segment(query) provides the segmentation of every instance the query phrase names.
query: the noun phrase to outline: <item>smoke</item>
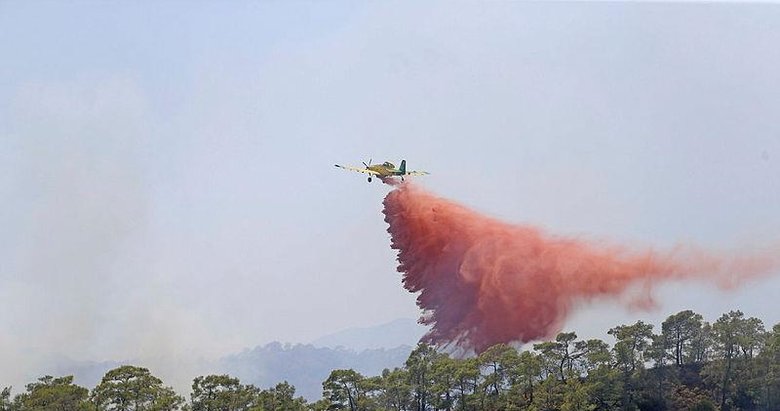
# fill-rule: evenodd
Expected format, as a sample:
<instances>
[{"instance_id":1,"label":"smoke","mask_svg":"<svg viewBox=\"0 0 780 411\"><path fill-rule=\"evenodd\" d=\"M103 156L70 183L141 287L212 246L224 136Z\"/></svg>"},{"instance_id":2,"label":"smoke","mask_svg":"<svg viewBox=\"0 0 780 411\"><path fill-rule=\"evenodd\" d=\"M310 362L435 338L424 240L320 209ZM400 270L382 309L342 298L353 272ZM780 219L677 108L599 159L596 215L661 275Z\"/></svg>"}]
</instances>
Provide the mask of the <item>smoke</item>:
<instances>
[{"instance_id":1,"label":"smoke","mask_svg":"<svg viewBox=\"0 0 780 411\"><path fill-rule=\"evenodd\" d=\"M12 101L13 121L2 125L0 139L10 147L0 154L11 153L0 165L5 181L0 181L0 194L5 194L0 221L4 229L0 236L0 311L5 314L0 319L0 386L12 385L16 388L54 371L76 375L76 383L91 386L95 381L81 379L83 369L97 359L101 373L110 361L128 361L151 368L168 382L185 389L191 381L199 350L213 341L205 338L211 332L166 289L167 272L175 269L155 246L161 243L152 230L153 191L145 174L150 161L145 155L148 115L146 97L139 85L130 79L110 77L94 81L32 84L20 88ZM185 261L184 252L168 258Z\"/></svg>"},{"instance_id":2,"label":"smoke","mask_svg":"<svg viewBox=\"0 0 780 411\"><path fill-rule=\"evenodd\" d=\"M659 281L691 279L713 282L724 288L734 286L746 279L769 273L779 265L776 253L741 255L709 252L691 247L681 246L669 251L635 250L627 247L552 235L532 226L508 224L482 215L453 202L430 194L410 183L403 183L388 194L384 201L384 212L393 249L398 250L399 272L403 273L403 285L409 292L418 293L417 304L425 311L421 322L433 327L423 339L437 345L453 344L460 348L481 352L496 343L526 342L552 336L558 332L577 303L599 298L612 298L639 309L653 308L652 287Z\"/></svg>"}]
</instances>

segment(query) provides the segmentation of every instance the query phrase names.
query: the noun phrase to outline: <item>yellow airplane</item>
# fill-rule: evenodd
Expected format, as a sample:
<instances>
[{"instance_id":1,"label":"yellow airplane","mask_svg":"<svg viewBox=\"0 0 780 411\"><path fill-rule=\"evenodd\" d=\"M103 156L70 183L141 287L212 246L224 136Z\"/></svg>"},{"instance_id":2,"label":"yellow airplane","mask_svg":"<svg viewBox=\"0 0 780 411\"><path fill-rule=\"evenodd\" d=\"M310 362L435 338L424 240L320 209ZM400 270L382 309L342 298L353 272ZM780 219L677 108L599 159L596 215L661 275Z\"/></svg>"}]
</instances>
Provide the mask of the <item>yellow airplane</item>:
<instances>
[{"instance_id":1,"label":"yellow airplane","mask_svg":"<svg viewBox=\"0 0 780 411\"><path fill-rule=\"evenodd\" d=\"M402 160L399 168L396 169L395 165L389 162L385 162L381 164L372 165L370 159L368 165L363 161L364 168L345 166L335 164L336 167L368 174L368 182L372 182L372 177L376 176L381 179L399 176L403 182L405 176L411 176L426 175L430 173L423 171L406 171L406 160Z\"/></svg>"}]
</instances>

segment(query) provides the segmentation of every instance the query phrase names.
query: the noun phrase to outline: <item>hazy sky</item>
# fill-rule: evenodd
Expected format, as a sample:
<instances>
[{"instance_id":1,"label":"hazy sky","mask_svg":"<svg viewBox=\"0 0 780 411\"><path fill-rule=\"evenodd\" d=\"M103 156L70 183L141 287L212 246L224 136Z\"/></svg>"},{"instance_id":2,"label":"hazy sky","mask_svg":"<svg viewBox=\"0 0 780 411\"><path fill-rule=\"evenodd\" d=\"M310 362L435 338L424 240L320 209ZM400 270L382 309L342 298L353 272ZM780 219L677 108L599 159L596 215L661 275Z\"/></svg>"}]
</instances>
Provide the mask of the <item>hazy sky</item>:
<instances>
[{"instance_id":1,"label":"hazy sky","mask_svg":"<svg viewBox=\"0 0 780 411\"><path fill-rule=\"evenodd\" d=\"M780 5L639 3L399 2L44 2L0 1L0 378L0 385L29 383L59 356L88 360L134 359L164 377L194 378L176 362L215 357L274 340L304 342L346 327L366 326L418 315L413 296L403 291L381 212L381 201L388 188L331 165L406 159L409 167L433 173L419 182L430 190L507 221L539 225L554 233L664 248L683 242L723 249L748 250L780 244L780 52ZM662 309L650 313L625 311L608 302L586 307L567 326L584 336L606 337L608 327L642 318L657 324L676 310L693 309L711 320L735 307L772 325L780 320L780 280L774 277L728 293L700 284L671 284L657 290Z\"/></svg>"}]
</instances>

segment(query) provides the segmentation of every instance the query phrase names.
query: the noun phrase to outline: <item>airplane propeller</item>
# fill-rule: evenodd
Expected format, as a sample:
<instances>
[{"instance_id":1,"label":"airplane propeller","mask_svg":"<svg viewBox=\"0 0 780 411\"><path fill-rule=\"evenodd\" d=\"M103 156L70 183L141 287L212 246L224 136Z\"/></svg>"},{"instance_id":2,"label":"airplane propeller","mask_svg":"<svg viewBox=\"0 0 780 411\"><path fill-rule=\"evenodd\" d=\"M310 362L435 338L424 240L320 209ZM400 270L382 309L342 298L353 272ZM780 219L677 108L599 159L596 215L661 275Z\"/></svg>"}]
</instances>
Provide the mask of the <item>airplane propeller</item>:
<instances>
[{"instance_id":1,"label":"airplane propeller","mask_svg":"<svg viewBox=\"0 0 780 411\"><path fill-rule=\"evenodd\" d=\"M367 165L364 161L363 163L365 167L366 165L366 168L370 167L371 163L372 163L372 159L370 158L368 163Z\"/></svg>"}]
</instances>

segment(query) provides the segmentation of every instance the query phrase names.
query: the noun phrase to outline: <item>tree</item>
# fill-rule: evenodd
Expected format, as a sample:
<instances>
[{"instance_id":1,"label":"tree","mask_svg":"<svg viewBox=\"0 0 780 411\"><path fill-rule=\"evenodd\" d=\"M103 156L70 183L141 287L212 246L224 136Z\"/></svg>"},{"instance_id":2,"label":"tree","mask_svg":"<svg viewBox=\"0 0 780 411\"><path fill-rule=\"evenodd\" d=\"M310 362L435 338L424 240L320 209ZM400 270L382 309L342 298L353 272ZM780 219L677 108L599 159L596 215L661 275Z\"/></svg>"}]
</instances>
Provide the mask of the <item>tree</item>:
<instances>
[{"instance_id":1,"label":"tree","mask_svg":"<svg viewBox=\"0 0 780 411\"><path fill-rule=\"evenodd\" d=\"M575 349L578 353L582 353L577 356L578 361L577 362L580 369L587 372L604 367L610 367L613 360L609 345L605 342L599 339L590 339L586 341L579 341L575 343Z\"/></svg>"},{"instance_id":2,"label":"tree","mask_svg":"<svg viewBox=\"0 0 780 411\"><path fill-rule=\"evenodd\" d=\"M269 389L261 391L259 395L259 408L263 411L304 411L307 405L305 399L301 397L295 397L295 387L286 381L284 381Z\"/></svg>"},{"instance_id":3,"label":"tree","mask_svg":"<svg viewBox=\"0 0 780 411\"><path fill-rule=\"evenodd\" d=\"M670 316L662 323L662 332L663 340L669 343L670 355L675 361L676 366L681 366L689 360L692 360L691 356L684 355L691 352L689 348L691 340L699 334L701 329L703 317L690 310L685 310Z\"/></svg>"},{"instance_id":4,"label":"tree","mask_svg":"<svg viewBox=\"0 0 780 411\"><path fill-rule=\"evenodd\" d=\"M408 373L405 369L399 368L395 368L394 370L384 369L381 376L378 393L378 402L383 409L395 411L403 411L409 409L411 402L411 387L409 384L409 378Z\"/></svg>"},{"instance_id":5,"label":"tree","mask_svg":"<svg viewBox=\"0 0 780 411\"><path fill-rule=\"evenodd\" d=\"M238 378L234 378L227 375L209 375L197 377L193 380L191 398L191 411L241 411L248 410L257 403L258 390L253 386L245 386L241 384Z\"/></svg>"},{"instance_id":6,"label":"tree","mask_svg":"<svg viewBox=\"0 0 780 411\"><path fill-rule=\"evenodd\" d=\"M435 358L431 367L431 397L430 402L436 410L452 410L455 401L456 379L457 361L446 355L440 355Z\"/></svg>"},{"instance_id":7,"label":"tree","mask_svg":"<svg viewBox=\"0 0 780 411\"><path fill-rule=\"evenodd\" d=\"M599 410L614 410L620 408L621 402L625 400L626 382L625 374L617 369L609 367L600 367L590 371L587 379L590 385L589 390L591 401Z\"/></svg>"},{"instance_id":8,"label":"tree","mask_svg":"<svg viewBox=\"0 0 780 411\"><path fill-rule=\"evenodd\" d=\"M560 407L561 411L590 411L594 410L598 407L590 402L590 395L587 384L586 384L578 378L570 378L564 386L564 390L563 401Z\"/></svg>"},{"instance_id":9,"label":"tree","mask_svg":"<svg viewBox=\"0 0 780 411\"><path fill-rule=\"evenodd\" d=\"M364 394L362 384L364 377L359 373L350 369L339 369L332 372L323 384L323 396L329 400L331 404L331 409L348 409L352 411L360 410L359 405Z\"/></svg>"},{"instance_id":10,"label":"tree","mask_svg":"<svg viewBox=\"0 0 780 411\"><path fill-rule=\"evenodd\" d=\"M577 336L573 331L568 333L559 333L556 337L555 341L550 341L538 344L534 344L534 349L540 352L548 367L548 371L557 375L557 377L561 382L565 383L567 379L567 375L573 375L575 361L583 355L586 345L573 343Z\"/></svg>"},{"instance_id":11,"label":"tree","mask_svg":"<svg viewBox=\"0 0 780 411\"><path fill-rule=\"evenodd\" d=\"M692 363L703 363L709 359L713 344L712 327L710 323L703 321L702 325L692 338L689 347L688 355Z\"/></svg>"},{"instance_id":12,"label":"tree","mask_svg":"<svg viewBox=\"0 0 780 411\"><path fill-rule=\"evenodd\" d=\"M669 387L668 380L675 375L674 371L678 371L682 367L682 363L678 364L676 368L671 368L666 366L666 360L670 358L675 358L675 354L670 356L669 352L677 353L681 352L673 349L672 336L663 333L658 335L653 335L651 344L645 351L645 357L653 360L654 364L653 372L648 377L647 385L654 387L647 390L645 394L645 400L650 401L661 407L666 408L667 399L666 392Z\"/></svg>"},{"instance_id":13,"label":"tree","mask_svg":"<svg viewBox=\"0 0 780 411\"><path fill-rule=\"evenodd\" d=\"M542 363L540 357L529 351L523 351L517 355L517 360L509 367L508 376L510 386L507 404L507 408L512 409L524 409L531 405L534 401L534 396L542 370Z\"/></svg>"},{"instance_id":14,"label":"tree","mask_svg":"<svg viewBox=\"0 0 780 411\"><path fill-rule=\"evenodd\" d=\"M73 376L68 376L57 378L50 376L45 376L40 378L34 383L27 384L26 389L26 393L21 394L14 399L14 407L16 411L61 411L84 410L88 409L89 405L88 400L88 390L73 383Z\"/></svg>"},{"instance_id":15,"label":"tree","mask_svg":"<svg viewBox=\"0 0 780 411\"><path fill-rule=\"evenodd\" d=\"M644 354L653 335L652 331L653 325L638 321L631 325L622 325L610 329L607 333L616 337L616 342L613 348L617 368L622 371L622 408L627 409L637 408L637 403L639 387L645 382L641 377L641 373L644 369Z\"/></svg>"},{"instance_id":16,"label":"tree","mask_svg":"<svg viewBox=\"0 0 780 411\"><path fill-rule=\"evenodd\" d=\"M518 355L515 349L505 344L498 344L489 348L478 357L478 361L482 370L483 379L480 390L481 396L486 402L482 403L480 408L489 408L491 409L500 408L497 404L503 403L503 399L510 384L508 374L518 360Z\"/></svg>"},{"instance_id":17,"label":"tree","mask_svg":"<svg viewBox=\"0 0 780 411\"><path fill-rule=\"evenodd\" d=\"M717 370L714 366L719 365L721 370L715 371L709 374L719 374L720 378L719 385L721 395L720 398L720 407L725 408L732 376L733 361L737 351L737 335L739 327L739 322L743 321L743 313L740 311L732 311L727 314L722 315L713 325L712 330L718 356L722 364L712 364L707 370Z\"/></svg>"},{"instance_id":18,"label":"tree","mask_svg":"<svg viewBox=\"0 0 780 411\"><path fill-rule=\"evenodd\" d=\"M549 410L559 410L563 402L565 384L558 380L554 374L547 374L546 378L540 381L537 388L530 409Z\"/></svg>"},{"instance_id":19,"label":"tree","mask_svg":"<svg viewBox=\"0 0 780 411\"><path fill-rule=\"evenodd\" d=\"M176 393L171 387L161 386L157 390L154 400L151 407L151 411L172 411L179 410L185 402L184 398Z\"/></svg>"},{"instance_id":20,"label":"tree","mask_svg":"<svg viewBox=\"0 0 780 411\"><path fill-rule=\"evenodd\" d=\"M147 368L126 365L108 371L92 392L92 398L99 410L112 411L170 411L179 409L184 402L183 398L179 396L169 387L165 387L160 379L152 375Z\"/></svg>"},{"instance_id":21,"label":"tree","mask_svg":"<svg viewBox=\"0 0 780 411\"><path fill-rule=\"evenodd\" d=\"M644 323L641 320L631 325L623 325L615 327L609 330L608 334L613 335L617 340L614 348L617 365L626 372L631 373L643 364L643 352L648 346L649 341L652 337L652 331L653 325Z\"/></svg>"},{"instance_id":22,"label":"tree","mask_svg":"<svg viewBox=\"0 0 780 411\"><path fill-rule=\"evenodd\" d=\"M473 397L476 393L477 388L479 384L480 372L478 359L476 357L458 361L455 371L455 387L458 406L460 410L464 410L474 409L471 405Z\"/></svg>"},{"instance_id":23,"label":"tree","mask_svg":"<svg viewBox=\"0 0 780 411\"><path fill-rule=\"evenodd\" d=\"M763 409L770 410L780 408L780 324L776 324L771 331L766 337L766 344L757 358L758 366L764 372L759 376L761 388L761 401Z\"/></svg>"},{"instance_id":24,"label":"tree","mask_svg":"<svg viewBox=\"0 0 780 411\"><path fill-rule=\"evenodd\" d=\"M11 387L4 387L0 392L0 411L11 411L11 405L12 405L10 396L11 392Z\"/></svg>"},{"instance_id":25,"label":"tree","mask_svg":"<svg viewBox=\"0 0 780 411\"><path fill-rule=\"evenodd\" d=\"M737 343L744 358L749 360L753 359L754 355L760 348L763 345L766 335L765 329L762 320L755 317L751 317L740 322L737 339Z\"/></svg>"},{"instance_id":26,"label":"tree","mask_svg":"<svg viewBox=\"0 0 780 411\"><path fill-rule=\"evenodd\" d=\"M750 384L757 384L755 372L753 357L765 338L763 324L758 318L745 318L741 311L736 310L722 315L712 326L712 335L715 347L716 360L709 363L703 371L705 378L716 386L720 394L718 399L721 409L726 410L730 409L734 406L745 408L755 406L754 402L758 394L755 387Z\"/></svg>"},{"instance_id":27,"label":"tree","mask_svg":"<svg viewBox=\"0 0 780 411\"><path fill-rule=\"evenodd\" d=\"M414 409L418 411L426 411L429 400L431 396L432 376L432 365L435 359L442 354L437 353L435 348L425 343L419 343L417 347L412 351L406 362L406 367L409 372L410 384L412 389L414 404Z\"/></svg>"}]
</instances>

